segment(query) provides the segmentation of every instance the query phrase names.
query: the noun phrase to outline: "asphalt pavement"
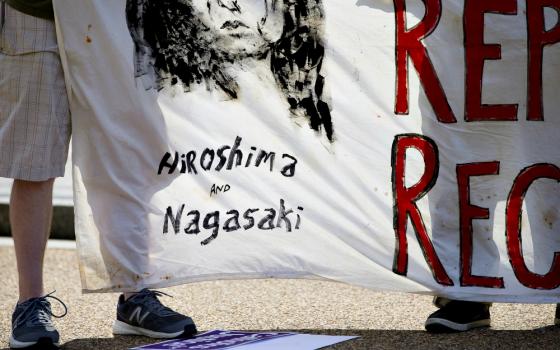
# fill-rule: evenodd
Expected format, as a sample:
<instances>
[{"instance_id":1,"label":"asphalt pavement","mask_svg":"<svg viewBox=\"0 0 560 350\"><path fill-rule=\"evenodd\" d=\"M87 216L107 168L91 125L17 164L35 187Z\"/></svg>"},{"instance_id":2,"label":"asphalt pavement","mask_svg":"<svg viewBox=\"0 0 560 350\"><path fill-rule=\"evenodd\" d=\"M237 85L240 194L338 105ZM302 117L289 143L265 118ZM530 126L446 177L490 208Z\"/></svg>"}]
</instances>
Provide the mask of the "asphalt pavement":
<instances>
[{"instance_id":1,"label":"asphalt pavement","mask_svg":"<svg viewBox=\"0 0 560 350\"><path fill-rule=\"evenodd\" d=\"M200 331L215 329L265 331L287 330L295 332L340 335L356 335L362 338L334 346L328 349L551 349L560 349L560 327L553 326L554 305L514 304L495 304L492 308L492 328L456 334L433 335L425 332L422 325L426 318L434 309L430 296L395 293L382 293L339 283L303 280L265 280L203 282L165 289L173 298L163 297L162 301L169 306L193 317ZM48 248L45 260L45 285L47 293L56 289L56 295L68 305L68 316L54 320L62 336L62 349L83 350L103 350L124 349L156 342L146 337L113 336L111 330L118 294L81 294L76 250ZM17 276L13 247L0 245L0 349L7 349L11 315L17 296ZM55 313L61 311L53 303Z\"/></svg>"}]
</instances>

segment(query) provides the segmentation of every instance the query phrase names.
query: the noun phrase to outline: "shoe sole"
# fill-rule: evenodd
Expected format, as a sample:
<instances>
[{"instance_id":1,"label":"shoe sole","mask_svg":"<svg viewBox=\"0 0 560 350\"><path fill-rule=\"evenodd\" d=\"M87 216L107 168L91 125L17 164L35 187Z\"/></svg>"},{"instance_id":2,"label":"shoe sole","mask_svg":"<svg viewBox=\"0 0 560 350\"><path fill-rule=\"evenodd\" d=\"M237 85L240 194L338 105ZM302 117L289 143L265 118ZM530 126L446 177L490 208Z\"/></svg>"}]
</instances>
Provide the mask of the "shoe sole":
<instances>
[{"instance_id":1,"label":"shoe sole","mask_svg":"<svg viewBox=\"0 0 560 350\"><path fill-rule=\"evenodd\" d=\"M26 348L37 349L59 349L59 343L53 343L51 338L46 337L40 338L36 341L32 342L23 342L16 340L11 334L9 341L10 348L15 349L22 349Z\"/></svg>"},{"instance_id":2,"label":"shoe sole","mask_svg":"<svg viewBox=\"0 0 560 350\"><path fill-rule=\"evenodd\" d=\"M189 337L195 335L197 332L195 324L188 325L182 330L177 332L171 333L158 332L130 325L121 321L116 320L113 325L113 334L118 335L141 335L153 338L159 338L168 339L182 337Z\"/></svg>"},{"instance_id":3,"label":"shoe sole","mask_svg":"<svg viewBox=\"0 0 560 350\"><path fill-rule=\"evenodd\" d=\"M456 323L445 319L437 318L429 318L425 323L425 329L430 333L443 333L462 332L467 331L471 329L485 327L490 327L490 319L481 320L464 324Z\"/></svg>"}]
</instances>

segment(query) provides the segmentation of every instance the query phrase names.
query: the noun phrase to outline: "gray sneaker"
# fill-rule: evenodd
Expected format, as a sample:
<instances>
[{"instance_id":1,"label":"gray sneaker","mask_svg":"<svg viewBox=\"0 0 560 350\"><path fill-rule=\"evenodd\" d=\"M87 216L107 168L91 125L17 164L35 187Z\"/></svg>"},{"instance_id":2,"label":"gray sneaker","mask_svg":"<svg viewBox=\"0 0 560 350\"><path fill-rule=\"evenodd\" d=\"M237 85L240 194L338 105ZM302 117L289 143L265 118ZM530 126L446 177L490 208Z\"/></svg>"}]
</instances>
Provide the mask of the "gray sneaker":
<instances>
[{"instance_id":1,"label":"gray sneaker","mask_svg":"<svg viewBox=\"0 0 560 350\"><path fill-rule=\"evenodd\" d=\"M165 306L159 301L158 297L164 295L170 296L162 292L144 289L125 301L124 295L120 295L117 306L117 318L113 326L113 334L120 335L142 335L154 338L180 338L190 337L197 333L196 326L191 318L176 312Z\"/></svg>"},{"instance_id":2,"label":"gray sneaker","mask_svg":"<svg viewBox=\"0 0 560 350\"><path fill-rule=\"evenodd\" d=\"M59 334L52 324L51 316L58 318L65 316L67 312L66 305L59 299L55 297L51 293L42 297L34 298L17 305L12 316L12 333L9 341L10 347L16 349L36 347L42 349L57 348L59 344ZM51 310L51 306L47 298L56 299L64 308L64 313L61 315L54 315Z\"/></svg>"}]
</instances>

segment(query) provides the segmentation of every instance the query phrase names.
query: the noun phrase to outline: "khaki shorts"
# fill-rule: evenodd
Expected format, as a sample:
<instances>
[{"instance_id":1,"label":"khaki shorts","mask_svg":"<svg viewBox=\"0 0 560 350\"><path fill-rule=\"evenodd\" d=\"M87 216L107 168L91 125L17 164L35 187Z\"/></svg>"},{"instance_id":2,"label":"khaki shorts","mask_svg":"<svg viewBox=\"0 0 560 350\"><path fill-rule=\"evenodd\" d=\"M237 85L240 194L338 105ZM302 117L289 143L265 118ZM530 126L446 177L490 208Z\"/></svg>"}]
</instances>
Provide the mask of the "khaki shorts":
<instances>
[{"instance_id":1,"label":"khaki shorts","mask_svg":"<svg viewBox=\"0 0 560 350\"><path fill-rule=\"evenodd\" d=\"M67 94L57 45L54 22L24 14L11 8L0 0L0 96L0 177L4 177L32 181L41 181L64 175L71 129Z\"/></svg>"}]
</instances>

